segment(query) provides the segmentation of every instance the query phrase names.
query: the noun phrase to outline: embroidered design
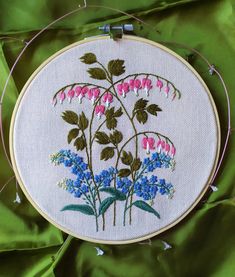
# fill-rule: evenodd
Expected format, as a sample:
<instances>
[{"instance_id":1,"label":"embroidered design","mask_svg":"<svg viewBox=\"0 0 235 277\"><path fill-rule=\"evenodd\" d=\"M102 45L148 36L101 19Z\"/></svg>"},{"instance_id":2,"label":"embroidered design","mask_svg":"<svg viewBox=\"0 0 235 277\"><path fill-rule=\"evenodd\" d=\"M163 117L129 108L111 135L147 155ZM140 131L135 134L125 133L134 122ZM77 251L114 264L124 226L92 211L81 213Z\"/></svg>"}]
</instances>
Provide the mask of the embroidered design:
<instances>
[{"instance_id":1,"label":"embroidered design","mask_svg":"<svg viewBox=\"0 0 235 277\"><path fill-rule=\"evenodd\" d=\"M116 226L116 216L122 217L123 226L127 225L127 219L132 224L132 209L137 208L149 213L160 219L160 214L154 207L154 200L157 194L173 197L174 189L172 184L152 173L157 169L169 169L174 170L176 149L172 141L166 136L152 130L138 132L138 124L144 125L148 120L150 116L157 116L162 110L159 106L142 97L158 92L163 93L168 98L180 98L180 92L171 82L157 75L149 73L139 73L131 74L116 81L113 79L125 73L124 60L117 59L109 61L107 68L97 60L96 54L87 53L79 59L84 63L90 65L95 63L98 67L91 67L87 71L92 79L99 80L105 80L110 84L107 88L96 84L88 83L76 83L65 86L55 93L52 102L55 107L58 101L62 104L68 99L69 104L77 98L80 105L87 98L93 106L91 118L87 118L85 110L79 114L68 109L62 113L62 119L72 127L67 136L68 145L73 142L77 152L69 150L61 150L50 156L51 162L55 165L63 165L69 168L70 172L75 175L75 179L65 178L58 183L59 187L72 194L75 198L80 199L78 203L66 205L61 211L77 211L95 218L96 231L99 230L100 220L105 231L105 212L113 207L113 226ZM110 158L115 162L99 173L93 171L93 147L95 143L103 147L100 153L100 159L110 165ZM123 118L128 119L133 130L133 135L126 139L122 132L118 128L118 122ZM133 105L130 113L125 105L125 99L130 93L134 93L137 97L142 96ZM146 157L141 158L139 154L141 147L146 151ZM117 202L123 203L123 211L117 210ZM93 124L97 120L101 122L94 131ZM129 151L130 144L134 142L134 152Z\"/></svg>"}]
</instances>

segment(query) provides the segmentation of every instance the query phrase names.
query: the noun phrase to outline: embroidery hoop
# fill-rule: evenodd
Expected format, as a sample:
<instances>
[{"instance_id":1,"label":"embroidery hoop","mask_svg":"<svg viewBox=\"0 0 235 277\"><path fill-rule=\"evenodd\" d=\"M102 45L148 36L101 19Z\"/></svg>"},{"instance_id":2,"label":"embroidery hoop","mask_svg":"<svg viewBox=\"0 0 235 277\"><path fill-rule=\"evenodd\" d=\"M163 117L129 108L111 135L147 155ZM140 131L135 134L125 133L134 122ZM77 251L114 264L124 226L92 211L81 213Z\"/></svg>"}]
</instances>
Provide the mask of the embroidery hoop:
<instances>
[{"instance_id":1,"label":"embroidery hoop","mask_svg":"<svg viewBox=\"0 0 235 277\"><path fill-rule=\"evenodd\" d=\"M110 38L106 36L100 36L95 38L88 38L70 45L64 48L52 56L43 63L33 74L27 82L21 92L20 96L17 101L12 118L11 122L10 133L10 153L14 171L16 175L18 181L23 191L32 205L50 222L57 227L65 232L74 236L88 241L109 244L123 244L132 243L144 240L150 238L163 232L173 227L189 214L198 203L204 195L208 188L213 177L218 162L220 147L220 131L218 114L212 97L209 90L204 82L200 76L191 65L190 65L181 57L171 50L157 43L140 37L130 36L124 36L123 39L129 39L134 40L153 45L165 51L174 56L186 66L200 81L208 95L210 99L211 104L213 108L215 117L216 117L217 127L218 140L217 151L213 169L209 177L208 181L205 185L203 190L194 203L188 210L172 223L157 231L142 237L137 238L129 240L118 241L106 240L99 240L93 239L75 234L63 227L58 224L40 209L40 208L31 197L27 191L22 181L19 173L17 169L13 147L14 138L13 137L14 124L17 112L22 99L28 87L36 75L52 60L56 57L69 49L73 48L76 45L80 45L90 41L106 39Z\"/></svg>"}]
</instances>

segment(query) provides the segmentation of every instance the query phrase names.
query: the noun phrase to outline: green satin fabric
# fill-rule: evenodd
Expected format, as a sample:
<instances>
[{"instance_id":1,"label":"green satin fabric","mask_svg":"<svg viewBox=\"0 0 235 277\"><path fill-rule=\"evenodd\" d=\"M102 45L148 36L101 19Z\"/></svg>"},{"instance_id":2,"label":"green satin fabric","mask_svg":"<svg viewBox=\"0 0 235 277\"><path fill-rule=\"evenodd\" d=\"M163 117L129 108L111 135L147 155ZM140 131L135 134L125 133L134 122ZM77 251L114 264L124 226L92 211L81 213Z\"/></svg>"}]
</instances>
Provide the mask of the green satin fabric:
<instances>
[{"instance_id":1,"label":"green satin fabric","mask_svg":"<svg viewBox=\"0 0 235 277\"><path fill-rule=\"evenodd\" d=\"M234 178L235 147L234 132L232 132L227 153L216 181L218 192L208 192L204 199L191 214L179 224L170 230L151 239L152 245L138 243L120 246L100 245L82 241L66 235L42 218L20 191L21 204L14 203L16 192L15 180L10 181L0 194L0 276L8 277L57 276L89 276L96 277L117 276L140 277L171 276L175 277L200 276L227 277L234 276L235 266L235 204L234 197L235 193ZM87 36L99 34L96 27L108 23L134 23L136 27L135 34L157 41L176 41L197 49L219 68L228 86L232 107L232 127L235 114L234 104L235 100L234 64L235 56L235 0L175 1L141 0L129 1L87 0L90 5L107 5L136 15L154 27L141 26L127 16L108 9L90 8L77 13L54 25L35 40L28 48L20 60L8 85L3 104L3 123L6 145L8 149L8 136L11 114L20 90L35 69L52 54L64 47ZM34 34L54 19L83 4L83 1L66 1L58 0L42 1L20 0L5 1L0 0L0 36L11 36L19 40L0 40L0 91L1 93L11 66L24 45L20 40L29 41ZM226 132L226 102L221 85L215 76L210 76L206 65L196 57L190 61L207 83L212 93L218 109L221 123L223 143ZM3 149L0 145L0 189L14 175L3 154ZM190 55L190 51L171 47L183 57ZM104 252L104 256L97 256L95 247L100 247ZM164 251L162 240L170 244L172 248Z\"/></svg>"}]
</instances>

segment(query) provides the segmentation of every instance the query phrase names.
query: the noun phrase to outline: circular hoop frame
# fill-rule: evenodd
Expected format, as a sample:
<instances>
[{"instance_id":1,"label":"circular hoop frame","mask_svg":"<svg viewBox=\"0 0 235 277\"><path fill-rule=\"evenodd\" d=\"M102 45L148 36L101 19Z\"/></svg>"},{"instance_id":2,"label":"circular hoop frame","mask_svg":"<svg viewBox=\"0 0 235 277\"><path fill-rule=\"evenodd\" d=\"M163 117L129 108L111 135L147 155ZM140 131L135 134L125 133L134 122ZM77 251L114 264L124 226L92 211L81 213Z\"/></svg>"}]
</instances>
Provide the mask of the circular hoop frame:
<instances>
[{"instance_id":1,"label":"circular hoop frame","mask_svg":"<svg viewBox=\"0 0 235 277\"><path fill-rule=\"evenodd\" d=\"M28 87L32 81L41 70L52 60L64 52L78 45L79 45L96 40L110 39L109 36L102 36L87 38L81 41L72 44L68 46L57 52L40 65L35 72L31 76L23 88L17 101L13 113L10 126L10 134L9 139L10 151L10 155L14 172L16 176L18 182L22 190L26 196L29 201L39 213L51 223L61 230L77 238L96 243L109 244L126 244L133 243L148 239L161 233L173 227L188 215L195 207L200 201L208 189L216 169L219 158L221 139L220 125L218 113L213 99L211 94L208 88L203 80L193 67L189 64L180 56L171 50L164 46L160 44L150 40L139 37L126 35L121 39L125 39L132 40L142 42L159 48L167 52L175 57L185 65L191 71L192 71L197 78L203 86L207 93L214 111L215 116L217 125L217 149L216 156L214 160L213 168L203 189L200 194L192 205L188 209L188 210L179 217L173 222L164 227L157 231L141 237L129 240L112 241L110 240L98 240L87 237L77 235L58 224L51 218L47 214L43 212L35 201L31 197L23 183L20 176L19 172L17 168L13 146L14 139L13 134L14 126L17 112L23 98Z\"/></svg>"}]
</instances>

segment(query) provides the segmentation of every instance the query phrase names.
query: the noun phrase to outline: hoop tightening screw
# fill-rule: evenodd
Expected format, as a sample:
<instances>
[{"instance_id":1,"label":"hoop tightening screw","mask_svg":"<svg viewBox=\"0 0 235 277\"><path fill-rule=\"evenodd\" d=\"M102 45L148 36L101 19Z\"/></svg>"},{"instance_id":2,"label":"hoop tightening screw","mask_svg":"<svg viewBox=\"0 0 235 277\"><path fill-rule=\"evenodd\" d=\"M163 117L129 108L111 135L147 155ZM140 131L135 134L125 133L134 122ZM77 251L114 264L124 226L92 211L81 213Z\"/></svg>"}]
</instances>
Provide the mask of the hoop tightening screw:
<instances>
[{"instance_id":1,"label":"hoop tightening screw","mask_svg":"<svg viewBox=\"0 0 235 277\"><path fill-rule=\"evenodd\" d=\"M101 26L100 25L99 30L103 31L105 33L109 33L113 30L118 31L118 30L122 32L122 33L127 32L131 32L135 29L134 28L132 24L126 24L113 26L109 24L105 24L107 25Z\"/></svg>"}]
</instances>

